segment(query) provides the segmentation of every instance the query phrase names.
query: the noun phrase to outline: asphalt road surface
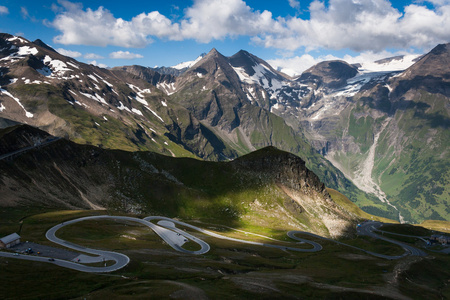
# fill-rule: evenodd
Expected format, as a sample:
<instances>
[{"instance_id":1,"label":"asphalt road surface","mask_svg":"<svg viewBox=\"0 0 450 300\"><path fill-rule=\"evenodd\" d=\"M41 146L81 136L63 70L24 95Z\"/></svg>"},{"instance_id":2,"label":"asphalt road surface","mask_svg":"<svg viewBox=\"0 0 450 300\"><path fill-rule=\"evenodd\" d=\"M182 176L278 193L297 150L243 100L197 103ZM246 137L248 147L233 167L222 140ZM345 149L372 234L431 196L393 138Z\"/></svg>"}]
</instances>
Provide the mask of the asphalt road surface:
<instances>
[{"instance_id":1,"label":"asphalt road surface","mask_svg":"<svg viewBox=\"0 0 450 300\"><path fill-rule=\"evenodd\" d=\"M375 256L387 259L398 259L407 255L426 256L425 252L407 244L378 235L373 232L383 225L383 223L370 221L362 223L357 229L359 235L364 235L383 240L401 246L405 251L404 255L394 256L379 254L310 233L301 231L290 231L287 233L289 237L300 242L310 244L312 248L305 249L293 247L250 241L224 236L198 227L184 222L165 217L157 216L150 216L143 219L123 216L106 216L96 216L84 217L64 222L53 227L47 231L46 236L50 241L73 250L89 254L94 256L82 255L78 256L82 260L77 262L54 258L19 254L8 252L0 252L0 256L19 259L51 263L64 267L85 272L112 272L120 269L126 266L130 261L129 257L123 254L115 252L88 248L74 244L56 237L56 232L62 227L82 221L104 219L136 222L148 227L161 237L164 241L174 249L181 252L191 254L206 254L210 249L209 244L198 238L175 226L178 225L186 227L216 238L242 243L293 251L304 252L316 252L322 250L322 246L318 243L297 237L296 234L306 234L318 238L324 239L362 251ZM187 250L182 247L189 240L200 245L200 250L193 251ZM84 263L106 262L107 261L114 261L114 265L102 267L85 265ZM157 221L157 224L152 223L151 221Z\"/></svg>"},{"instance_id":2,"label":"asphalt road surface","mask_svg":"<svg viewBox=\"0 0 450 300\"><path fill-rule=\"evenodd\" d=\"M174 225L168 225L172 228L175 228L175 224L187 227L200 232L207 235L217 238L241 243L256 245L261 246L276 248L284 250L288 250L302 252L314 252L319 251L323 248L320 244L304 239L300 239L296 237L294 239L310 244L314 247L311 249L305 249L293 247L277 245L258 242L250 241L228 237L212 232L184 222L172 219L166 217L156 216L145 217L144 219L149 221L154 220L160 220L158 224L168 224L170 223L161 223L161 221L169 222Z\"/></svg>"},{"instance_id":3,"label":"asphalt road surface","mask_svg":"<svg viewBox=\"0 0 450 300\"><path fill-rule=\"evenodd\" d=\"M361 224L357 229L358 234L361 235L369 236L374 238L379 239L398 245L404 249L405 253L399 256L391 256L379 254L371 252L367 252L376 256L388 259L397 259L403 257L407 255L422 256L428 256L425 252L417 248L401 242L378 235L373 232L383 225L383 223L379 222L372 221L368 221Z\"/></svg>"}]
</instances>

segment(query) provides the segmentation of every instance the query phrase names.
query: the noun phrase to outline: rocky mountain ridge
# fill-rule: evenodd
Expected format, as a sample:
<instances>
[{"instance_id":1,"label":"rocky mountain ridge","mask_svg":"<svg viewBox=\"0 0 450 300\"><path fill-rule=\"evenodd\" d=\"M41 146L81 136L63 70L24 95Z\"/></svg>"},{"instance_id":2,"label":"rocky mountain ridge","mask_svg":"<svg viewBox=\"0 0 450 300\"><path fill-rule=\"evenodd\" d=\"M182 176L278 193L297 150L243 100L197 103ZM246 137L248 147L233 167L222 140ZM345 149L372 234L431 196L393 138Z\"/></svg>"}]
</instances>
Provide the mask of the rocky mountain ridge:
<instances>
[{"instance_id":1,"label":"rocky mountain ridge","mask_svg":"<svg viewBox=\"0 0 450 300\"><path fill-rule=\"evenodd\" d=\"M25 123L39 127L55 135L68 137L77 142L127 150L149 150L176 156L195 156L210 160L228 160L269 145L294 153L302 157L306 163L327 185L343 192L367 211L394 218L397 210L406 221L421 220L425 218L448 219L448 141L448 63L448 45L440 45L405 71L397 69L370 72L357 66L338 61L319 63L294 80L279 72L262 60L243 50L227 58L214 49L178 76L161 74L150 68L131 66L107 70L83 64L62 56L41 42L32 43L20 37L2 35L0 57L1 72L0 85L0 124ZM357 189L347 178L351 179L364 193ZM390 61L382 61L377 64L389 65ZM402 61L397 57L390 62Z\"/></svg>"},{"instance_id":2,"label":"rocky mountain ridge","mask_svg":"<svg viewBox=\"0 0 450 300\"><path fill-rule=\"evenodd\" d=\"M357 218L334 202L316 175L305 167L305 162L294 155L272 148L265 148L230 162L209 162L193 159L179 159L150 152L131 152L103 149L93 146L76 144L63 138L51 144L28 150L10 161L0 160L0 191L2 195L0 206L43 206L51 208L78 209L108 209L141 214L163 214L171 217L215 219L231 224L239 221L257 224L270 221L280 225L285 221L293 228L304 228L323 235L339 236L350 233ZM15 136L18 141L25 136L39 138L48 134L33 127L23 125L0 131L0 146Z\"/></svg>"}]
</instances>

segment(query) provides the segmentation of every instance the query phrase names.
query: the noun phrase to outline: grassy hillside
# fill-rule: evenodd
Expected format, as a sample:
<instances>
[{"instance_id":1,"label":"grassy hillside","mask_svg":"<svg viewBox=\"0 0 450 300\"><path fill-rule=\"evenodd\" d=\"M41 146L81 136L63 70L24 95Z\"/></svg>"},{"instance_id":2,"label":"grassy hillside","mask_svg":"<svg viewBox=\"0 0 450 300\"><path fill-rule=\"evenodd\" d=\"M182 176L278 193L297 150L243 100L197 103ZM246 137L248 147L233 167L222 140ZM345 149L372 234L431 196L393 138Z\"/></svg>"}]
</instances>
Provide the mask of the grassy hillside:
<instances>
[{"instance_id":1,"label":"grassy hillside","mask_svg":"<svg viewBox=\"0 0 450 300\"><path fill-rule=\"evenodd\" d=\"M398 221L393 220L369 214L366 212L360 209L356 204L349 200L346 196L339 192L333 189L328 188L327 190L334 202L341 206L348 211L362 219L369 220L373 220L388 223L398 223Z\"/></svg>"},{"instance_id":2,"label":"grassy hillside","mask_svg":"<svg viewBox=\"0 0 450 300\"><path fill-rule=\"evenodd\" d=\"M13 163L0 160L0 191L4 196L0 202L2 206L40 206L50 208L94 208L103 207L122 212L162 215L187 219L199 219L206 222L211 221L241 228L269 228L274 233L288 226L293 229L300 228L327 236L342 235L352 228L353 217L338 209L333 209L326 195L321 192L323 185L310 171L306 169L302 160L294 155L272 148L261 150L262 154L256 156L262 167L256 170L248 169L245 162L249 160L255 161L253 156L239 158L239 163L229 162L210 162L187 158L174 158L150 152L129 152L118 150L109 150L87 145L80 145L64 140L59 140L45 147L29 151L16 158ZM292 185L292 183L310 182L305 186ZM328 220L340 220L333 223Z\"/></svg>"},{"instance_id":3,"label":"grassy hillside","mask_svg":"<svg viewBox=\"0 0 450 300\"><path fill-rule=\"evenodd\" d=\"M0 288L3 299L30 299L41 298L50 299L73 298L99 299L108 298L135 299L187 297L198 299L246 299L251 298L266 299L298 299L299 295L303 298L316 299L334 298L343 299L381 299L416 298L418 293L427 295L427 299L450 298L450 289L446 283L449 277L448 256L436 253L426 259L409 257L398 260L387 260L371 256L357 250L330 242L318 240L324 247L322 251L314 253L298 253L216 239L192 232L211 245L211 251L204 255L196 256L177 252L163 243L155 233L137 224L106 221L92 221L65 227L58 235L80 245L121 252L130 257L130 263L124 268L111 274L103 275L84 273L65 269L49 263L42 263L0 258L0 276L5 279ZM105 211L54 211L50 213L15 212L4 208L0 210L5 217L1 221L17 226L22 222L21 236L31 241L51 245L45 238L45 231L56 224L82 216L105 213ZM372 239L354 238L343 241L386 253L395 253L402 250L396 246ZM220 226L211 224L206 227L211 230L222 230L222 234L229 235L235 233ZM19 281L23 287L17 289ZM260 239L268 243L276 242ZM249 239L243 234L240 238Z\"/></svg>"},{"instance_id":4,"label":"grassy hillside","mask_svg":"<svg viewBox=\"0 0 450 300\"><path fill-rule=\"evenodd\" d=\"M450 222L446 221L436 220L427 220L423 222L419 225L421 226L428 229L436 231L445 232L450 233Z\"/></svg>"},{"instance_id":5,"label":"grassy hillside","mask_svg":"<svg viewBox=\"0 0 450 300\"><path fill-rule=\"evenodd\" d=\"M421 90L405 109L397 111L393 118L393 126L388 127L381 137L381 142L377 149L377 161L373 176L380 179L381 186L393 203L399 208L406 219L420 222L427 219L442 220L450 221L450 208L448 200L450 199L450 163L448 149L450 149L450 137L448 131L449 122L445 107L448 98L435 94L431 94ZM401 145L395 136L403 133L405 135Z\"/></svg>"},{"instance_id":6,"label":"grassy hillside","mask_svg":"<svg viewBox=\"0 0 450 300\"><path fill-rule=\"evenodd\" d=\"M365 176L370 176L374 184L378 185L392 204L396 206L406 221L417 223L427 219L442 220L450 220L450 210L448 200L450 196L450 165L448 149L450 149L449 122L449 117L446 105L448 98L440 94L433 94L422 90L412 91L409 97L413 96L412 100L396 99L389 99L387 87L380 87L364 96L358 95L354 104L348 107L342 114L341 120L337 127L342 128L348 135L346 141L351 151L337 151L331 154L331 158L339 164L341 169L347 174L354 174L361 173ZM388 212L395 212L379 201L374 203L358 201L358 206L368 213L398 219ZM369 160L370 147L374 147L372 173L362 168ZM380 106L380 102L389 104L389 110ZM379 133L379 137L375 144L375 138ZM369 184L369 189L374 185Z\"/></svg>"}]
</instances>

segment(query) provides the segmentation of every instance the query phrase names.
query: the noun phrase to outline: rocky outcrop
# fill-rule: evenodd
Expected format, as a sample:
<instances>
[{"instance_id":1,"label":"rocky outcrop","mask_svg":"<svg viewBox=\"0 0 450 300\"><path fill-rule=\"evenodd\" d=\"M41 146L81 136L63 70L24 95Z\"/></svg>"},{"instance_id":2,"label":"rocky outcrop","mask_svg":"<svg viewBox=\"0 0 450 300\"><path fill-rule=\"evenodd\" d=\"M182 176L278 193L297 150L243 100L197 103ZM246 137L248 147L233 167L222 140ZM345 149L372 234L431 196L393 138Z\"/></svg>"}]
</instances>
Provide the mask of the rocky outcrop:
<instances>
[{"instance_id":1,"label":"rocky outcrop","mask_svg":"<svg viewBox=\"0 0 450 300\"><path fill-rule=\"evenodd\" d=\"M139 78L144 80L155 86L160 83L165 82L163 83L169 84L175 81L175 77L173 75L163 74L156 71L150 68L145 67L136 65L128 66L115 67L110 70L115 73L119 73L123 71L136 76Z\"/></svg>"},{"instance_id":2,"label":"rocky outcrop","mask_svg":"<svg viewBox=\"0 0 450 300\"><path fill-rule=\"evenodd\" d=\"M300 226L307 226L309 230L325 235L335 237L348 234L349 230L356 218L332 200L325 186L316 175L305 166L305 162L300 158L290 153L279 150L273 147L266 147L239 158L231 162L232 167L239 173L254 177L259 178L262 186L267 185L275 184L286 196L283 202L284 208L290 212L294 217L300 220L308 219L308 224L303 224Z\"/></svg>"},{"instance_id":3,"label":"rocky outcrop","mask_svg":"<svg viewBox=\"0 0 450 300\"><path fill-rule=\"evenodd\" d=\"M237 159L232 162L233 166L238 169L256 173L263 174L266 178L291 189L304 191L306 193L310 193L314 191L328 198L330 197L325 186L315 174L306 167L304 160L297 156L287 152L281 151L274 147L269 146Z\"/></svg>"},{"instance_id":4,"label":"rocky outcrop","mask_svg":"<svg viewBox=\"0 0 450 300\"><path fill-rule=\"evenodd\" d=\"M31 147L38 145L47 140L51 137L48 133L33 127L26 125L18 125L11 127L0 130L0 156L9 153L17 151L24 148Z\"/></svg>"},{"instance_id":5,"label":"rocky outcrop","mask_svg":"<svg viewBox=\"0 0 450 300\"><path fill-rule=\"evenodd\" d=\"M357 67L349 64L343 61L326 61L318 64L305 71L297 80L298 81L304 83L312 83L317 85L317 87L325 86L331 89L335 88L339 88L347 83L347 79L354 77L358 72Z\"/></svg>"}]
</instances>

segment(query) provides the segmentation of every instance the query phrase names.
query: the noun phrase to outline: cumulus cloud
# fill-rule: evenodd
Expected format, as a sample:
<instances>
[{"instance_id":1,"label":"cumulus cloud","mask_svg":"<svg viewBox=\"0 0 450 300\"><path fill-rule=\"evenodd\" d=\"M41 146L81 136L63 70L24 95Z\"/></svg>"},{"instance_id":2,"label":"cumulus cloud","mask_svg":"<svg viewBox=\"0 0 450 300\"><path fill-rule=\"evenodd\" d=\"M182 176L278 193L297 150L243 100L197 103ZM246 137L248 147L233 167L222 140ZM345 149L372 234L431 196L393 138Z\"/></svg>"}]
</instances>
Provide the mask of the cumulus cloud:
<instances>
[{"instance_id":1,"label":"cumulus cloud","mask_svg":"<svg viewBox=\"0 0 450 300\"><path fill-rule=\"evenodd\" d=\"M255 11L242 0L229 0L225 1L219 0L196 0L194 5L186 10L185 19L181 21L180 28L182 37L207 43L215 39L223 39L226 37L233 37L241 35L252 36L260 34L264 32L276 32L276 30L281 30L279 23L272 18L272 13L266 10L262 12Z\"/></svg>"},{"instance_id":2,"label":"cumulus cloud","mask_svg":"<svg viewBox=\"0 0 450 300\"><path fill-rule=\"evenodd\" d=\"M94 59L92 60L99 59L104 59L104 57L100 55L93 53L88 53L83 56L83 57L87 59Z\"/></svg>"},{"instance_id":3,"label":"cumulus cloud","mask_svg":"<svg viewBox=\"0 0 450 300\"><path fill-rule=\"evenodd\" d=\"M32 21L33 22L38 22L38 19L30 15L26 7L21 7L21 13L22 17L24 20L28 19Z\"/></svg>"},{"instance_id":4,"label":"cumulus cloud","mask_svg":"<svg viewBox=\"0 0 450 300\"><path fill-rule=\"evenodd\" d=\"M311 3L309 8L310 14L310 20L305 20L298 18L282 19L283 31L275 34L260 35L253 39L256 43L269 47L295 49L304 47L308 50L317 48L340 49L348 48L357 51L365 51L369 50L380 51L389 47L394 48L425 47L450 40L450 31L443 30L450 27L450 5L446 4L430 9L425 6L415 5L406 6L403 13L393 8L390 2L385 0L356 1L342 0L330 0L327 6L322 2L316 0Z\"/></svg>"},{"instance_id":5,"label":"cumulus cloud","mask_svg":"<svg viewBox=\"0 0 450 300\"><path fill-rule=\"evenodd\" d=\"M56 16L51 25L63 33L55 37L53 42L64 44L89 45L102 46L113 45L127 47L144 47L149 41L146 35L134 30L132 24L120 18L116 19L107 9L100 7L95 11L89 8L84 11L81 4L76 4L66 1L58 2L63 6L64 11Z\"/></svg>"},{"instance_id":6,"label":"cumulus cloud","mask_svg":"<svg viewBox=\"0 0 450 300\"><path fill-rule=\"evenodd\" d=\"M57 51L57 52L65 56L67 56L75 58L82 56L82 53L75 51L65 49L61 48L59 48L55 50Z\"/></svg>"},{"instance_id":7,"label":"cumulus cloud","mask_svg":"<svg viewBox=\"0 0 450 300\"><path fill-rule=\"evenodd\" d=\"M287 0L289 1L289 5L293 8L298 9L300 8L300 2L296 0Z\"/></svg>"},{"instance_id":8,"label":"cumulus cloud","mask_svg":"<svg viewBox=\"0 0 450 300\"><path fill-rule=\"evenodd\" d=\"M9 10L8 8L4 6L0 6L0 15L2 15L9 14Z\"/></svg>"},{"instance_id":9,"label":"cumulus cloud","mask_svg":"<svg viewBox=\"0 0 450 300\"><path fill-rule=\"evenodd\" d=\"M143 58L143 56L139 54L131 53L128 51L116 51L118 52L114 52L110 53L109 57L113 59L132 59Z\"/></svg>"},{"instance_id":10,"label":"cumulus cloud","mask_svg":"<svg viewBox=\"0 0 450 300\"><path fill-rule=\"evenodd\" d=\"M351 49L357 51L381 51L387 48L429 47L438 43L450 41L450 0L428 0L433 5L427 6L425 2L416 1L401 12L394 8L389 0L335 0L323 1L315 0L309 4L309 19L291 16L274 18L270 10L259 11L250 7L242 0L194 0L192 5L184 10L184 15L178 22L174 22L157 11L142 13L129 20L117 18L104 7L84 9L80 4L75 4L64 0L60 0L61 10L51 24L62 33L54 38L55 42L65 44L78 44L104 46L111 45L126 47L143 47L153 42L154 38L179 41L189 39L204 43L231 37L245 36L250 37L253 43L263 46L292 51L302 48L309 50L320 48L337 49ZM300 4L299 0L288 0L292 7L299 8Z\"/></svg>"}]
</instances>

